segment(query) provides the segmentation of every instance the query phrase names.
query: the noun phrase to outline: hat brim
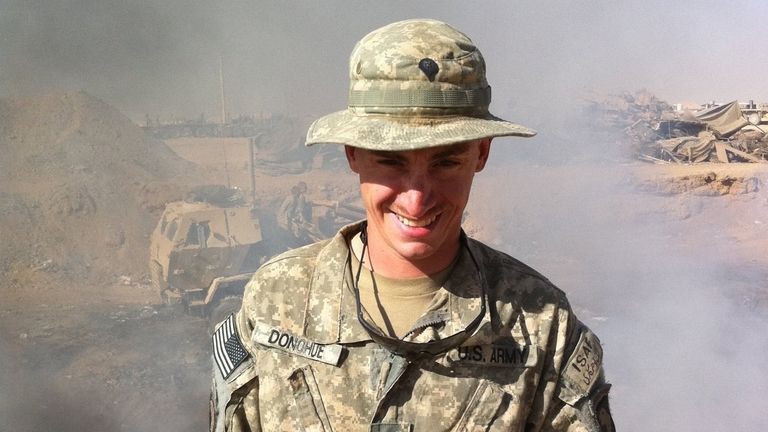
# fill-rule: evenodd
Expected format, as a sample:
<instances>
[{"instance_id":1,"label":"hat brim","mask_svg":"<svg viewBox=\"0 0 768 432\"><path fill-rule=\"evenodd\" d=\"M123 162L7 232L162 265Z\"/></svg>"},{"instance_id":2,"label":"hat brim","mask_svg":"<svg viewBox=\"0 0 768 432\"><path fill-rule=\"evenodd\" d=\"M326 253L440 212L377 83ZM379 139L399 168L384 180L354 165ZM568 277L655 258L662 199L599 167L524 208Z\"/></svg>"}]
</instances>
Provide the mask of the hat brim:
<instances>
[{"instance_id":1,"label":"hat brim","mask_svg":"<svg viewBox=\"0 0 768 432\"><path fill-rule=\"evenodd\" d=\"M371 150L398 151L435 147L486 138L508 136L531 137L537 133L533 130L499 118L489 114L483 117L458 116L427 118L420 117L414 118L398 118L382 115L360 115L344 110L327 115L313 122L308 131L305 143L307 146L323 143L343 144Z\"/></svg>"}]
</instances>

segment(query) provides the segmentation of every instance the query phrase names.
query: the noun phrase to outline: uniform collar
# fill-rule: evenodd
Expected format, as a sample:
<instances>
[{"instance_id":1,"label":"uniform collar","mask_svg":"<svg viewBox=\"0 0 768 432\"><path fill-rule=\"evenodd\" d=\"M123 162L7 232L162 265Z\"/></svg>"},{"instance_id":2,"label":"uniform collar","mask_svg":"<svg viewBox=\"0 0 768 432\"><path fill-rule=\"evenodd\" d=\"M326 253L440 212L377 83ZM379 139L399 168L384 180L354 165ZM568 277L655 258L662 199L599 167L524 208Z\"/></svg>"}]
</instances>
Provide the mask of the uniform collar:
<instances>
[{"instance_id":1,"label":"uniform collar","mask_svg":"<svg viewBox=\"0 0 768 432\"><path fill-rule=\"evenodd\" d=\"M413 329L404 339L415 342L426 342L437 339L441 339L457 333L467 328L480 312L484 301L483 290L487 293L488 287L484 280L482 262L474 262L472 256L478 259L479 255L470 239L466 239L465 246L460 249L460 254L453 268L429 309L416 323ZM484 320L488 320L488 308L486 303L486 311Z\"/></svg>"},{"instance_id":2,"label":"uniform collar","mask_svg":"<svg viewBox=\"0 0 768 432\"><path fill-rule=\"evenodd\" d=\"M317 261L310 283L303 328L304 336L319 343L349 343L369 341L372 339L357 320L355 295L352 290L352 272L349 267L349 253L348 240L361 229L362 222L343 227L318 254ZM478 259L480 254L474 247L474 242L467 240L467 247L463 247L454 268L429 311L417 322L416 331L406 336L406 340L422 342L444 338L458 332L467 327L479 312L483 301L482 292L482 263L478 262L479 270L470 256L468 248L472 248L473 255ZM484 319L488 319L487 307ZM443 324L432 325L435 321Z\"/></svg>"},{"instance_id":3,"label":"uniform collar","mask_svg":"<svg viewBox=\"0 0 768 432\"><path fill-rule=\"evenodd\" d=\"M317 257L317 262L310 283L304 322L304 333L307 338L322 343L350 343L370 340L369 336L357 321L356 314L355 299L351 289L352 283L348 257L349 252L348 241L355 233L359 232L362 221L342 228L320 252Z\"/></svg>"}]
</instances>

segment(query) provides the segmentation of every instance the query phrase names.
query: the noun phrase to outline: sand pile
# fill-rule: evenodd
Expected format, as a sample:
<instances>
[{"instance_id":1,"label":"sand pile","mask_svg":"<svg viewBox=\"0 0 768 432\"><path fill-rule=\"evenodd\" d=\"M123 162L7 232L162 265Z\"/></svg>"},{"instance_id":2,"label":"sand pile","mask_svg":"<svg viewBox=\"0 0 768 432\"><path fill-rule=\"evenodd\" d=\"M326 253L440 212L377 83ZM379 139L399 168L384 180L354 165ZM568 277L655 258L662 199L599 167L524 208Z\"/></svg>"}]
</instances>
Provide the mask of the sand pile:
<instances>
[{"instance_id":1,"label":"sand pile","mask_svg":"<svg viewBox=\"0 0 768 432\"><path fill-rule=\"evenodd\" d=\"M166 201L180 199L187 191L186 185L204 181L198 167L178 157L163 142L145 137L143 131L115 108L83 92L50 94L41 97L0 99L0 251L0 288L7 292L6 286L28 288L40 285L102 283L126 275L134 279L143 277L146 272L148 237Z\"/></svg>"}]
</instances>

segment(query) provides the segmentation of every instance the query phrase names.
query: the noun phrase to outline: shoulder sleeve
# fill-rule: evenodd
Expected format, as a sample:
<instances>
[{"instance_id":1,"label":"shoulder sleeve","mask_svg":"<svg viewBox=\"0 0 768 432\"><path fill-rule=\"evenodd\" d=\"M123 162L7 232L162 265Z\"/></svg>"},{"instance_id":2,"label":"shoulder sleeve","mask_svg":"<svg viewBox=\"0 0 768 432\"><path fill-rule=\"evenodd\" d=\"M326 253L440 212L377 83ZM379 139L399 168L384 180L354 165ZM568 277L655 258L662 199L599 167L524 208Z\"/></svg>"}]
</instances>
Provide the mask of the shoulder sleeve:
<instances>
[{"instance_id":1,"label":"shoulder sleeve","mask_svg":"<svg viewBox=\"0 0 768 432\"><path fill-rule=\"evenodd\" d=\"M257 431L261 430L258 418L258 369L237 324L237 316L233 314L218 325L212 336L212 353L213 375L209 417L210 431L223 432Z\"/></svg>"},{"instance_id":2,"label":"shoulder sleeve","mask_svg":"<svg viewBox=\"0 0 768 432\"><path fill-rule=\"evenodd\" d=\"M560 431L582 430L592 432L615 431L608 401L608 393L611 386L605 380L603 368L603 351L600 341L592 331L576 319L571 320L572 329L569 333L566 348L565 359L560 368L557 384L543 430Z\"/></svg>"}]
</instances>

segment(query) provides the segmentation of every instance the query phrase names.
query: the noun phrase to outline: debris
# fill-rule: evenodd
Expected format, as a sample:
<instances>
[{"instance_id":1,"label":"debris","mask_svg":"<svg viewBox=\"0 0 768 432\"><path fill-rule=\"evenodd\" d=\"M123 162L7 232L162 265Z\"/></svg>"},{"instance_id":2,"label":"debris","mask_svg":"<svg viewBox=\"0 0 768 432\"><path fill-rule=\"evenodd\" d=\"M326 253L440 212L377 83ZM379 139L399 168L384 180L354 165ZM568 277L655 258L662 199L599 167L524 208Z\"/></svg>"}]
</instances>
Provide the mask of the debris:
<instances>
[{"instance_id":1,"label":"debris","mask_svg":"<svg viewBox=\"0 0 768 432\"><path fill-rule=\"evenodd\" d=\"M145 319L158 314L156 310L154 310L154 308L145 306L141 311L139 314L139 318L144 319Z\"/></svg>"},{"instance_id":2,"label":"debris","mask_svg":"<svg viewBox=\"0 0 768 432\"><path fill-rule=\"evenodd\" d=\"M694 111L673 106L657 98L645 89L633 94L628 93L590 99L587 113L591 116L593 126L605 127L623 131L623 141L639 160L655 163L692 163L711 162L732 163L739 162L762 163L768 162L768 127L760 127L768 110L768 105L750 102L745 105L735 101L724 104L709 103Z\"/></svg>"},{"instance_id":3,"label":"debris","mask_svg":"<svg viewBox=\"0 0 768 432\"><path fill-rule=\"evenodd\" d=\"M716 106L694 114L697 119L706 124L708 129L712 130L720 138L727 138L749 124L748 120L744 117L737 101L733 101L723 105Z\"/></svg>"},{"instance_id":4,"label":"debris","mask_svg":"<svg viewBox=\"0 0 768 432\"><path fill-rule=\"evenodd\" d=\"M692 163L703 162L709 159L709 156L713 149L717 140L712 132L702 132L697 136L692 136L662 140L659 140L655 143L660 146L662 150L676 162L685 162Z\"/></svg>"},{"instance_id":5,"label":"debris","mask_svg":"<svg viewBox=\"0 0 768 432\"><path fill-rule=\"evenodd\" d=\"M51 272L55 271L55 264L54 264L52 259L47 259L40 264L36 266L32 267L33 271L42 271Z\"/></svg>"}]
</instances>

